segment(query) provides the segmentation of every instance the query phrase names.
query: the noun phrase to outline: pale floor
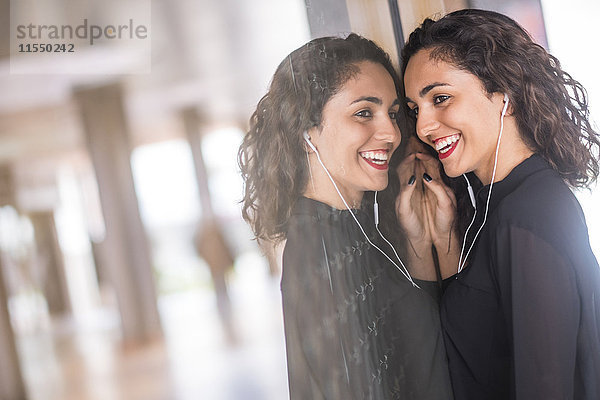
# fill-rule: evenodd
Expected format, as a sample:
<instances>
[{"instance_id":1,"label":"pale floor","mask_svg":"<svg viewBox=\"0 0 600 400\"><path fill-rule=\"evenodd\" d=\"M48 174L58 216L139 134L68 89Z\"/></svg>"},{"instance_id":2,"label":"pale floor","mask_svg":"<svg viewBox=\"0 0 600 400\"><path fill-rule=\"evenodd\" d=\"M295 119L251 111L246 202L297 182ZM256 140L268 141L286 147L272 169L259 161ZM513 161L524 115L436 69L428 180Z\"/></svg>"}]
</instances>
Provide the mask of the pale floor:
<instances>
[{"instance_id":1,"label":"pale floor","mask_svg":"<svg viewBox=\"0 0 600 400\"><path fill-rule=\"evenodd\" d=\"M118 316L114 310L97 310L76 322L72 319L53 320L47 329L20 336L18 342L23 371L30 400L161 400L165 399L190 400L276 400L288 398L285 355L279 285L279 277L270 277L263 263L250 262L246 265L238 266L231 282L231 294L235 320L240 340L238 345L227 345L216 312L212 290L198 290L160 297L159 304L165 339L133 348L123 348L119 336Z\"/></svg>"}]
</instances>

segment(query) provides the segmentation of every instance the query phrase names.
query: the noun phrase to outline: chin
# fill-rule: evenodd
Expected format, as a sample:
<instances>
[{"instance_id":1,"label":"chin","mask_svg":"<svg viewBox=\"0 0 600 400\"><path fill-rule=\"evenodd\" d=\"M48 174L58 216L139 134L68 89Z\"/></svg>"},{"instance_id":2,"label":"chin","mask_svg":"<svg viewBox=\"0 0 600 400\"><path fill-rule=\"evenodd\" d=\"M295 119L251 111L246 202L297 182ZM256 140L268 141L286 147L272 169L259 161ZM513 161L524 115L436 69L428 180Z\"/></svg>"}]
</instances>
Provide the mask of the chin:
<instances>
[{"instance_id":1,"label":"chin","mask_svg":"<svg viewBox=\"0 0 600 400\"><path fill-rule=\"evenodd\" d=\"M381 184L375 185L369 190L371 191L382 191L386 189L388 185L388 184L387 180L386 182Z\"/></svg>"},{"instance_id":2,"label":"chin","mask_svg":"<svg viewBox=\"0 0 600 400\"><path fill-rule=\"evenodd\" d=\"M449 171L445 169L444 170L445 174L449 177L452 178L456 178L462 175L464 173L459 172Z\"/></svg>"},{"instance_id":3,"label":"chin","mask_svg":"<svg viewBox=\"0 0 600 400\"><path fill-rule=\"evenodd\" d=\"M459 169L453 168L451 167L453 166L446 166L442 160L442 162L443 170L448 177L455 178L461 176L466 171L460 171Z\"/></svg>"}]
</instances>

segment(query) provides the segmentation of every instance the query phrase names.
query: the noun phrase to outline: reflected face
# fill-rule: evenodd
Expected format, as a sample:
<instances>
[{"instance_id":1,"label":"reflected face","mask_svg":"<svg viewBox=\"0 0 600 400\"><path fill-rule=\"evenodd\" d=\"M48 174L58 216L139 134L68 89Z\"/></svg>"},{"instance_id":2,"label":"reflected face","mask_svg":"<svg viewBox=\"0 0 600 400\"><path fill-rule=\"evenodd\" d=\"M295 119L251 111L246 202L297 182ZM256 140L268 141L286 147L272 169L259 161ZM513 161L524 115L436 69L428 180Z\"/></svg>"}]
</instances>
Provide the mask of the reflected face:
<instances>
[{"instance_id":1,"label":"reflected face","mask_svg":"<svg viewBox=\"0 0 600 400\"><path fill-rule=\"evenodd\" d=\"M430 59L430 50L421 50L411 57L408 63L404 78L408 106L417 118L416 130L419 137L436 150L447 175L454 177L473 170L479 178L491 176L500 124L500 117L503 105L503 95L498 93L490 95L485 91L481 82L474 74L458 69L448 62Z\"/></svg>"},{"instance_id":2,"label":"reflected face","mask_svg":"<svg viewBox=\"0 0 600 400\"><path fill-rule=\"evenodd\" d=\"M323 161L348 203L360 203L364 191L384 190L388 183L388 161L400 142L400 133L396 120L399 107L399 102L392 77L382 65L366 61L356 65L361 71L351 77L326 104L323 110L321 125L312 129L309 133ZM333 205L339 201L339 196L317 162L315 153L311 153L311 166L319 197L327 196L328 203Z\"/></svg>"}]
</instances>

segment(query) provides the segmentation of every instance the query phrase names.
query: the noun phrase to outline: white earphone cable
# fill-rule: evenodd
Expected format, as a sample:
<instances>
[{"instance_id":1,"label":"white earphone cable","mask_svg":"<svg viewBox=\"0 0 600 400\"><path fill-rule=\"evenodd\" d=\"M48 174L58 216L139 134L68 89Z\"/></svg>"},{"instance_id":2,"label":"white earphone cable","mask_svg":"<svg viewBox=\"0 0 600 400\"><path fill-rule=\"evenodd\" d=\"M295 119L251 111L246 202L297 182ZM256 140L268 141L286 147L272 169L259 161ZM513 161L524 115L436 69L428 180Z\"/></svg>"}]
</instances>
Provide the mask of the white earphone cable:
<instances>
[{"instance_id":1,"label":"white earphone cable","mask_svg":"<svg viewBox=\"0 0 600 400\"><path fill-rule=\"evenodd\" d=\"M460 273L464 268L470 253L473 248L479 234L483 228L487 220L488 213L492 190L495 178L497 167L498 156L500 143L503 131L504 121L504 117L506 113L509 101L507 96L505 93L505 103L501 114L500 123L500 131L498 136L496 149L495 152L494 166L488 194L486 202L486 206L483 221L476 234L464 258L462 257L465 244L466 244L468 230L469 230L475 219L475 215L464 236L457 272Z\"/></svg>"},{"instance_id":2,"label":"white earphone cable","mask_svg":"<svg viewBox=\"0 0 600 400\"><path fill-rule=\"evenodd\" d=\"M382 233L378 226L379 222L378 209L377 197L378 191L375 191L374 196L374 209L376 217L375 218L375 227L377 231L381 237L390 247L406 273L405 275L409 280L415 287L419 287L413 280L407 268L397 253L394 247ZM396 265L397 269L399 267Z\"/></svg>"},{"instance_id":3,"label":"white earphone cable","mask_svg":"<svg viewBox=\"0 0 600 400\"><path fill-rule=\"evenodd\" d=\"M472 219L466 230L463 241L460 254L458 268L458 272L459 272L463 269L460 267L462 264L462 259L464 250L466 243L466 239L470 230L474 223L477 215L477 209L475 208L475 211ZM465 174L463 174L463 176L467 182L468 188L471 188L470 182L469 181ZM472 189L471 189L470 193L472 193ZM475 205L476 203L475 202L474 207L477 207Z\"/></svg>"},{"instance_id":4,"label":"white earphone cable","mask_svg":"<svg viewBox=\"0 0 600 400\"><path fill-rule=\"evenodd\" d=\"M403 268L401 268L381 249L371 241L358 220L347 203L334 180L326 167L321 159L320 155L315 146L310 142L309 138L305 136L305 139L309 145L315 153L320 164L323 168L345 206L365 237L368 243L376 249L386 257L405 277L413 286L419 288L414 282L410 274L402 261L398 258ZM384 238L384 239L391 247L391 244ZM397 256L395 249L394 248L394 252ZM380 230L377 228L378 232Z\"/></svg>"}]
</instances>

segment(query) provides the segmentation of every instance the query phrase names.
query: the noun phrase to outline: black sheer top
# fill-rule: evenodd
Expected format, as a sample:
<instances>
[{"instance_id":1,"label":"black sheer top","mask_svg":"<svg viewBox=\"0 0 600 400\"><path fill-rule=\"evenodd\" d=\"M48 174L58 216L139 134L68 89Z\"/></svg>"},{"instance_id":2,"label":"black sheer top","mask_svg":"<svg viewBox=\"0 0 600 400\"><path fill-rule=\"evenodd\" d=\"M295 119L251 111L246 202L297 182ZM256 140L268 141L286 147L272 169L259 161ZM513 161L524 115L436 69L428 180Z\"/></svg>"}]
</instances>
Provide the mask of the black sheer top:
<instances>
[{"instance_id":1,"label":"black sheer top","mask_svg":"<svg viewBox=\"0 0 600 400\"><path fill-rule=\"evenodd\" d=\"M442 297L442 320L455 398L460 399L517 399L521 400L576 399L600 400L600 269L589 244L587 229L581 207L573 194L560 177L541 156L534 155L520 164L503 180L493 185L487 223L481 232L468 266L456 277L448 280L449 284ZM489 187L485 186L478 194L478 215L483 216ZM473 228L481 225L480 219Z\"/></svg>"},{"instance_id":2,"label":"black sheer top","mask_svg":"<svg viewBox=\"0 0 600 400\"><path fill-rule=\"evenodd\" d=\"M290 393L291 399L451 399L450 384L439 319L438 306L430 295L412 286L384 256L369 244L349 211L341 211L314 200L299 198L289 224L283 258L282 290ZM352 211L374 244L380 245L375 235L373 221L362 211Z\"/></svg>"}]
</instances>

